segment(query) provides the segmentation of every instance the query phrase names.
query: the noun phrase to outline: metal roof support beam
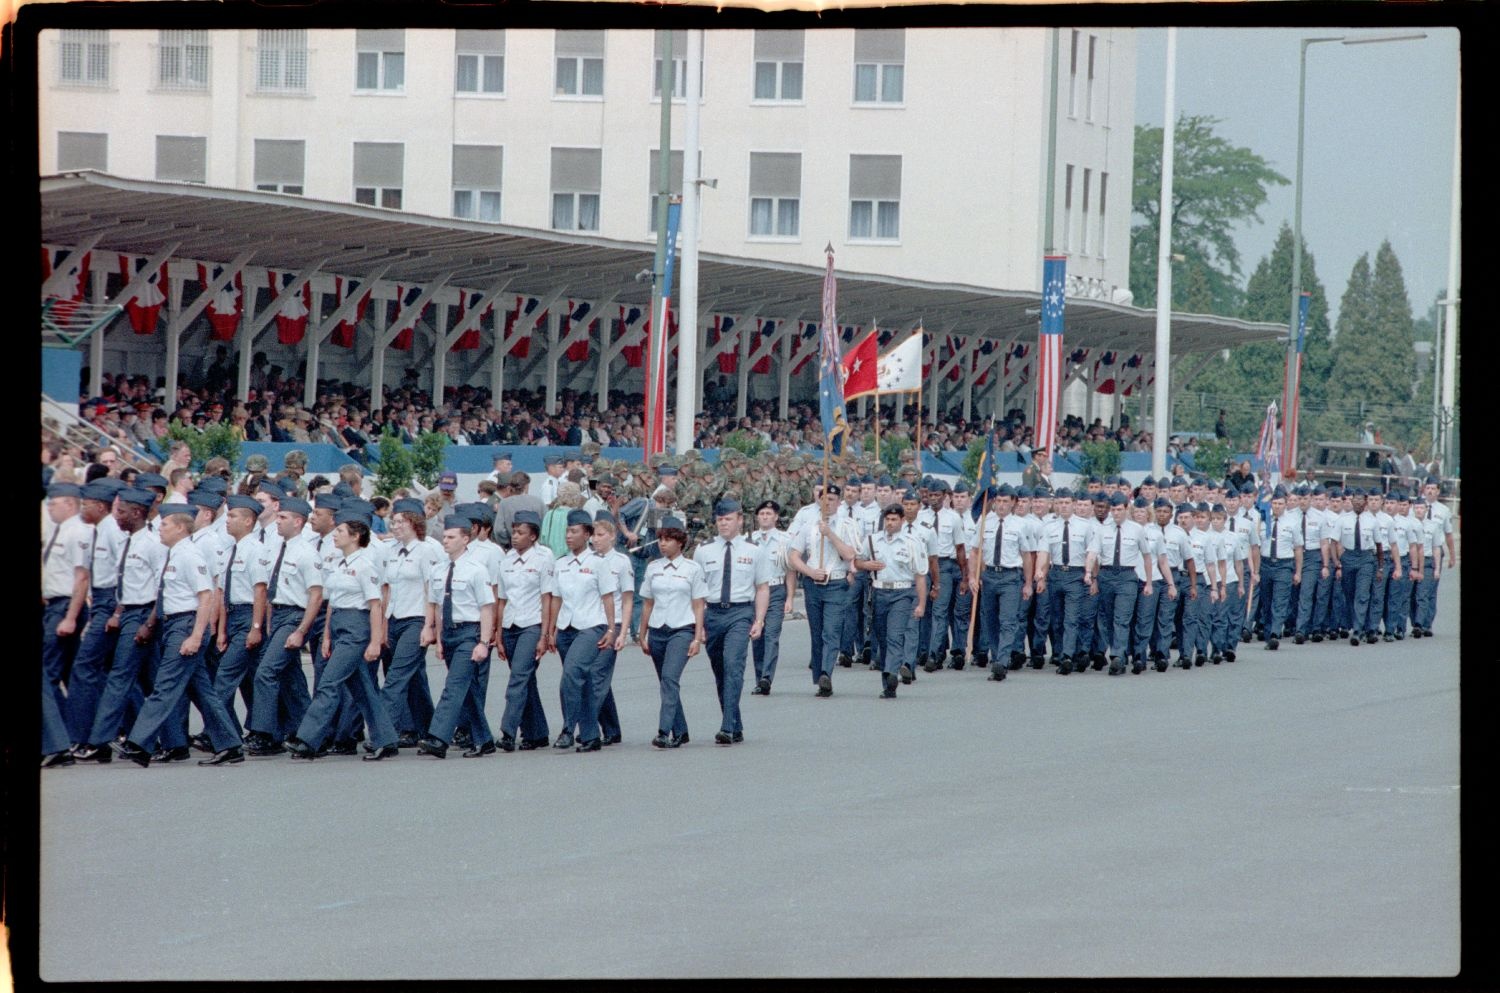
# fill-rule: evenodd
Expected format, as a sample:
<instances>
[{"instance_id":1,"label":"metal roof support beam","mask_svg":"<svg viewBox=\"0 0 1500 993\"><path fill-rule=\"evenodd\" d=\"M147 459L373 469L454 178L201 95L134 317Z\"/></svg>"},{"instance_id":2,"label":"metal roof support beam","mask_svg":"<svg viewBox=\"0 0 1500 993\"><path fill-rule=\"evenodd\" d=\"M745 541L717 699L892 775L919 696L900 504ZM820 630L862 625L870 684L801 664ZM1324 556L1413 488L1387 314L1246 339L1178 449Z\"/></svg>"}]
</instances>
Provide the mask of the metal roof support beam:
<instances>
[{"instance_id":1,"label":"metal roof support beam","mask_svg":"<svg viewBox=\"0 0 1500 993\"><path fill-rule=\"evenodd\" d=\"M476 304L464 312L464 317L450 333L443 335L438 346L437 355L446 356L460 337L469 331L478 329L484 313L489 307L493 306L515 277L509 277L490 287ZM433 401L440 402L441 392L435 388ZM496 325L503 334L503 318L496 320ZM440 310L446 312L448 305L440 305ZM460 290L460 300L464 294Z\"/></svg>"},{"instance_id":2,"label":"metal roof support beam","mask_svg":"<svg viewBox=\"0 0 1500 993\"><path fill-rule=\"evenodd\" d=\"M737 420L747 416L748 379L750 367L749 359L751 336L745 331L749 321L743 318L735 323L739 330L737 340L738 352L736 369L738 376L736 406L736 416Z\"/></svg>"},{"instance_id":3,"label":"metal roof support beam","mask_svg":"<svg viewBox=\"0 0 1500 993\"><path fill-rule=\"evenodd\" d=\"M1202 372L1218 355L1218 350L1205 352L1200 360L1192 365L1187 373L1172 377L1179 384L1179 390L1185 390L1196 376Z\"/></svg>"},{"instance_id":4,"label":"metal roof support beam","mask_svg":"<svg viewBox=\"0 0 1500 993\"><path fill-rule=\"evenodd\" d=\"M789 407L789 393L791 360L792 356L791 347L793 339L789 334L782 333L780 337L780 355L778 364L779 384L779 392L778 415L779 419L784 420L788 417ZM787 321L788 326L795 322Z\"/></svg>"},{"instance_id":5,"label":"metal roof support beam","mask_svg":"<svg viewBox=\"0 0 1500 993\"><path fill-rule=\"evenodd\" d=\"M212 280L204 290L196 296L194 301L174 319L174 325L179 333L199 317L217 293L232 281L236 275L242 272L244 267L254 255L254 250L246 250L235 257L216 278Z\"/></svg>"},{"instance_id":6,"label":"metal roof support beam","mask_svg":"<svg viewBox=\"0 0 1500 993\"><path fill-rule=\"evenodd\" d=\"M235 338L238 352L236 395L240 403L247 403L250 385L251 363L253 355L253 325L256 315L257 295L252 288L244 287L241 293L241 311Z\"/></svg>"},{"instance_id":7,"label":"metal roof support beam","mask_svg":"<svg viewBox=\"0 0 1500 993\"><path fill-rule=\"evenodd\" d=\"M313 333L313 337L320 342L326 339L337 326L358 312L358 304L368 291L372 291L375 284L390 269L390 263L379 266L369 275L357 283L358 289L353 292L346 292L345 298L331 314L320 322Z\"/></svg>"},{"instance_id":8,"label":"metal roof support beam","mask_svg":"<svg viewBox=\"0 0 1500 993\"><path fill-rule=\"evenodd\" d=\"M151 275L155 273L172 258L181 243L174 241L166 245L154 255L150 257L146 263L109 302L122 306L147 286Z\"/></svg>"},{"instance_id":9,"label":"metal roof support beam","mask_svg":"<svg viewBox=\"0 0 1500 993\"><path fill-rule=\"evenodd\" d=\"M1001 362L1006 353L997 341L996 346L988 355L981 354L978 358L973 373L973 384L969 391L971 396L980 388L978 380ZM966 404L964 417L966 421L971 419L971 404ZM999 380L999 376L995 374L994 379Z\"/></svg>"},{"instance_id":10,"label":"metal roof support beam","mask_svg":"<svg viewBox=\"0 0 1500 993\"><path fill-rule=\"evenodd\" d=\"M751 366L772 354L773 349L788 335L788 322L777 322L776 330L769 335L763 335L760 345L749 354L747 361ZM744 318L747 322L752 319L760 320L758 314L747 314Z\"/></svg>"},{"instance_id":11,"label":"metal roof support beam","mask_svg":"<svg viewBox=\"0 0 1500 993\"><path fill-rule=\"evenodd\" d=\"M345 298L328 317L317 322L307 337L306 372L304 379L304 405L310 407L316 402L317 378L322 343L339 324L358 312L358 302L383 274L389 268L388 264L380 267L370 277L359 283L356 291L346 294ZM323 293L320 289L317 293L318 303L312 312L321 314Z\"/></svg>"},{"instance_id":12,"label":"metal roof support beam","mask_svg":"<svg viewBox=\"0 0 1500 993\"><path fill-rule=\"evenodd\" d=\"M41 299L45 300L48 296L61 296L65 290L69 288L81 268L83 259L103 237L103 232L97 232L84 239L69 250L69 254L62 266L54 270L50 277L41 286ZM100 391L96 390L90 395L98 396Z\"/></svg>"},{"instance_id":13,"label":"metal roof support beam","mask_svg":"<svg viewBox=\"0 0 1500 993\"><path fill-rule=\"evenodd\" d=\"M693 391L693 414L703 408L704 376L706 367L707 335L708 327L705 316L713 313L718 300L700 300L698 323L695 335L697 346L696 378ZM680 376L680 365L677 372Z\"/></svg>"},{"instance_id":14,"label":"metal roof support beam","mask_svg":"<svg viewBox=\"0 0 1500 993\"><path fill-rule=\"evenodd\" d=\"M602 327L600 350L600 359L596 372L596 408L601 414L608 409L608 396L610 385L611 366L614 360L622 351L631 334L631 330L644 311L638 308L636 321L627 323L621 318L610 319ZM619 335L611 342L608 329L615 319L622 321Z\"/></svg>"}]
</instances>

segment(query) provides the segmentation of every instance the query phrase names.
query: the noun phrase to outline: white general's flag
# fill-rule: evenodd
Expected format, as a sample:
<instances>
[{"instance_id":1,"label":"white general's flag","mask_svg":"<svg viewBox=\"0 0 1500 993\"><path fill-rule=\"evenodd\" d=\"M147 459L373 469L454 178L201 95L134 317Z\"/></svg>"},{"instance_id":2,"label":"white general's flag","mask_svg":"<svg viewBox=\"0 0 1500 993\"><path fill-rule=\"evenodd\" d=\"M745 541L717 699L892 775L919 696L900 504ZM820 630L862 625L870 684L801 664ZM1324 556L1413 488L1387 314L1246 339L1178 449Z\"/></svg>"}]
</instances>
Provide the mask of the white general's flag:
<instances>
[{"instance_id":1,"label":"white general's flag","mask_svg":"<svg viewBox=\"0 0 1500 993\"><path fill-rule=\"evenodd\" d=\"M877 392L884 393L913 392L921 389L922 335L920 331L913 334L904 342L880 357L877 364Z\"/></svg>"}]
</instances>

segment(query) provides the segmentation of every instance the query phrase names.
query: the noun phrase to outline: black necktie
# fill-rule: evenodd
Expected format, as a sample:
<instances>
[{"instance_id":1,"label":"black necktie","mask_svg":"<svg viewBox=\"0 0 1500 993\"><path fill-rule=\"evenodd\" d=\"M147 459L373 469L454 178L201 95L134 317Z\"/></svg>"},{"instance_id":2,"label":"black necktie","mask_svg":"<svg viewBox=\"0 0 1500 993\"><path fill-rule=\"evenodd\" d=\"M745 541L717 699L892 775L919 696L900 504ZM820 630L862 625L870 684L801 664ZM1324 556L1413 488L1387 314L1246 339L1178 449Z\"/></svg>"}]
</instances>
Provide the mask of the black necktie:
<instances>
[{"instance_id":1,"label":"black necktie","mask_svg":"<svg viewBox=\"0 0 1500 993\"><path fill-rule=\"evenodd\" d=\"M1067 567L1070 563L1070 542L1069 533L1070 521L1065 520L1065 523L1062 537L1063 553L1063 565Z\"/></svg>"},{"instance_id":2,"label":"black necktie","mask_svg":"<svg viewBox=\"0 0 1500 993\"><path fill-rule=\"evenodd\" d=\"M451 627L454 623L452 597L452 584L456 562L450 561L446 576L444 588L444 596L442 612L442 622L445 627Z\"/></svg>"},{"instance_id":3,"label":"black necktie","mask_svg":"<svg viewBox=\"0 0 1500 993\"><path fill-rule=\"evenodd\" d=\"M274 603L274 599L277 591L277 587L279 572L287 545L284 541L278 553L268 584L267 597L268 602Z\"/></svg>"},{"instance_id":4,"label":"black necktie","mask_svg":"<svg viewBox=\"0 0 1500 993\"><path fill-rule=\"evenodd\" d=\"M57 541L60 530L60 524L54 526L54 530L44 550L43 557L44 564L48 561L51 552Z\"/></svg>"},{"instance_id":5,"label":"black necktie","mask_svg":"<svg viewBox=\"0 0 1500 993\"><path fill-rule=\"evenodd\" d=\"M398 557L403 557L407 555L409 551L409 548L402 547L398 552Z\"/></svg>"},{"instance_id":6,"label":"black necktie","mask_svg":"<svg viewBox=\"0 0 1500 993\"><path fill-rule=\"evenodd\" d=\"M1113 565L1116 567L1120 567L1121 551L1122 526L1117 524L1115 537Z\"/></svg>"},{"instance_id":7,"label":"black necktie","mask_svg":"<svg viewBox=\"0 0 1500 993\"><path fill-rule=\"evenodd\" d=\"M259 534L258 539L261 544L265 542L266 527L262 526L259 530Z\"/></svg>"},{"instance_id":8,"label":"black necktie","mask_svg":"<svg viewBox=\"0 0 1500 993\"><path fill-rule=\"evenodd\" d=\"M1277 540L1279 536L1279 518L1273 518L1271 525L1272 532L1271 553L1271 557L1274 561L1278 558L1277 551Z\"/></svg>"},{"instance_id":9,"label":"black necktie","mask_svg":"<svg viewBox=\"0 0 1500 993\"><path fill-rule=\"evenodd\" d=\"M720 606L729 606L731 596L733 549L732 542L726 541L724 547L722 565L721 595Z\"/></svg>"},{"instance_id":10,"label":"black necktie","mask_svg":"<svg viewBox=\"0 0 1500 993\"><path fill-rule=\"evenodd\" d=\"M993 566L998 569L1002 567L1003 540L1004 528L1004 516L998 518L999 522L993 548Z\"/></svg>"},{"instance_id":11,"label":"black necktie","mask_svg":"<svg viewBox=\"0 0 1500 993\"><path fill-rule=\"evenodd\" d=\"M123 596L123 580L131 542L133 539L133 533L127 533L127 540L122 553L118 570L115 595L117 600L121 600Z\"/></svg>"},{"instance_id":12,"label":"black necktie","mask_svg":"<svg viewBox=\"0 0 1500 993\"><path fill-rule=\"evenodd\" d=\"M159 578L158 591L155 606L155 613L159 616L163 616L164 598L164 590L167 568L169 567L172 549L168 548L166 559L164 561L162 572Z\"/></svg>"},{"instance_id":13,"label":"black necktie","mask_svg":"<svg viewBox=\"0 0 1500 993\"><path fill-rule=\"evenodd\" d=\"M320 536L315 546L315 551L321 554L321 549L325 536Z\"/></svg>"},{"instance_id":14,"label":"black necktie","mask_svg":"<svg viewBox=\"0 0 1500 993\"><path fill-rule=\"evenodd\" d=\"M1301 530L1304 546L1306 543L1306 537L1307 531L1306 526L1307 516L1307 512L1304 510L1301 516Z\"/></svg>"},{"instance_id":15,"label":"black necktie","mask_svg":"<svg viewBox=\"0 0 1500 993\"><path fill-rule=\"evenodd\" d=\"M1356 514L1355 533L1355 539L1354 550L1361 550L1362 546L1361 541L1360 526L1360 515Z\"/></svg>"},{"instance_id":16,"label":"black necktie","mask_svg":"<svg viewBox=\"0 0 1500 993\"><path fill-rule=\"evenodd\" d=\"M232 549L231 558L226 569L223 592L224 601L226 608L233 605L232 594L232 578L238 550L236 542Z\"/></svg>"}]
</instances>

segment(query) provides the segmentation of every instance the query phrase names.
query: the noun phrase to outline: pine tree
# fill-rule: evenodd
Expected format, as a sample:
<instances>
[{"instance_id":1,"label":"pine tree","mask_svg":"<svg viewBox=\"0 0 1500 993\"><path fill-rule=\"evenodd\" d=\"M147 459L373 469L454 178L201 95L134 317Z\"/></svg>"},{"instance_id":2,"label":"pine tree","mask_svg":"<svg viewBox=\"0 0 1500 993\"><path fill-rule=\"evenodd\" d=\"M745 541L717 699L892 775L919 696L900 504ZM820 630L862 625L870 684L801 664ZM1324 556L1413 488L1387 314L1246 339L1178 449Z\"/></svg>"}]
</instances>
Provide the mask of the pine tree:
<instances>
[{"instance_id":1,"label":"pine tree","mask_svg":"<svg viewBox=\"0 0 1500 993\"><path fill-rule=\"evenodd\" d=\"M1397 353L1404 347L1409 355L1411 343L1410 304L1405 307L1406 325L1399 341L1392 341L1389 336L1393 329L1382 314L1389 306L1390 289L1382 291L1372 270L1367 252L1357 259L1352 269L1341 303L1336 335L1333 345L1333 371L1329 388L1332 398L1352 403L1399 403L1409 400L1411 388L1408 358ZM1381 267L1386 278L1390 278L1392 258ZM1404 301L1405 290L1403 281L1398 289ZM1398 263L1394 275L1400 280Z\"/></svg>"},{"instance_id":2,"label":"pine tree","mask_svg":"<svg viewBox=\"0 0 1500 993\"><path fill-rule=\"evenodd\" d=\"M1310 295L1308 323L1305 336L1300 395L1303 404L1322 404L1327 398L1327 386L1332 366L1329 313L1326 292L1317 274L1315 258L1303 240L1301 285ZM1270 255L1263 257L1248 281L1242 317L1251 320L1285 324L1290 316L1293 238L1290 226L1283 224ZM1284 354L1284 346L1277 345L1278 350Z\"/></svg>"}]
</instances>

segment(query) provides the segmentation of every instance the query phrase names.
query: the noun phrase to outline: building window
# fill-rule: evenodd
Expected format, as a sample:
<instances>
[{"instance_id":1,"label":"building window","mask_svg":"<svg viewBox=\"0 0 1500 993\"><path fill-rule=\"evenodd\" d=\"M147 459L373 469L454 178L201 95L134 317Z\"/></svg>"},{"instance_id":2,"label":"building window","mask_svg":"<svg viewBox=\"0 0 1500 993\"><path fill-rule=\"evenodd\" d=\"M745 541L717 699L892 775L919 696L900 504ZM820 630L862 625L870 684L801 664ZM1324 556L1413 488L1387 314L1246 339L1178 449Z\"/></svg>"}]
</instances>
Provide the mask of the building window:
<instances>
[{"instance_id":1,"label":"building window","mask_svg":"<svg viewBox=\"0 0 1500 993\"><path fill-rule=\"evenodd\" d=\"M552 148L551 153L552 227L559 230L599 231L600 196L602 165L602 150L597 148Z\"/></svg>"},{"instance_id":2,"label":"building window","mask_svg":"<svg viewBox=\"0 0 1500 993\"><path fill-rule=\"evenodd\" d=\"M861 29L855 31L854 102L901 104L904 99L904 29Z\"/></svg>"},{"instance_id":3,"label":"building window","mask_svg":"<svg viewBox=\"0 0 1500 993\"><path fill-rule=\"evenodd\" d=\"M803 97L803 79L805 36L803 30L756 30L754 37L754 99L758 101L801 101Z\"/></svg>"},{"instance_id":4,"label":"building window","mask_svg":"<svg viewBox=\"0 0 1500 993\"><path fill-rule=\"evenodd\" d=\"M1065 179L1063 225L1063 252L1071 251L1072 243L1072 210L1074 166L1070 164L1065 166Z\"/></svg>"},{"instance_id":5,"label":"building window","mask_svg":"<svg viewBox=\"0 0 1500 993\"><path fill-rule=\"evenodd\" d=\"M477 30L461 29L456 31L456 92L462 94L504 94L505 72L505 30Z\"/></svg>"},{"instance_id":6,"label":"building window","mask_svg":"<svg viewBox=\"0 0 1500 993\"><path fill-rule=\"evenodd\" d=\"M452 175L453 193L453 216L460 218L499 222L501 218L501 198L503 163L503 150L502 146L454 145L453 150Z\"/></svg>"},{"instance_id":7,"label":"building window","mask_svg":"<svg viewBox=\"0 0 1500 993\"><path fill-rule=\"evenodd\" d=\"M1068 92L1068 113L1070 117L1077 117L1077 78L1080 32L1073 29L1070 33L1070 52Z\"/></svg>"},{"instance_id":8,"label":"building window","mask_svg":"<svg viewBox=\"0 0 1500 993\"><path fill-rule=\"evenodd\" d=\"M404 88L404 29L356 29L356 90L401 92Z\"/></svg>"},{"instance_id":9,"label":"building window","mask_svg":"<svg viewBox=\"0 0 1500 993\"><path fill-rule=\"evenodd\" d=\"M107 158L108 136L103 133L60 132L57 136L57 172L64 172L88 169L107 171Z\"/></svg>"},{"instance_id":10,"label":"building window","mask_svg":"<svg viewBox=\"0 0 1500 993\"><path fill-rule=\"evenodd\" d=\"M672 31L672 83L673 99L677 101L686 100L686 88L687 30ZM654 40L654 55L652 81L652 100L659 100L665 32L656 30ZM697 67L699 88L699 99L703 99L703 59L700 51L700 60Z\"/></svg>"},{"instance_id":11,"label":"building window","mask_svg":"<svg viewBox=\"0 0 1500 993\"><path fill-rule=\"evenodd\" d=\"M900 197L902 160L899 155L850 155L849 187L850 191L849 239L898 240L900 235Z\"/></svg>"},{"instance_id":12,"label":"building window","mask_svg":"<svg viewBox=\"0 0 1500 993\"><path fill-rule=\"evenodd\" d=\"M206 182L206 137L169 136L159 135L156 139L156 159L155 178L159 180L186 182L202 184Z\"/></svg>"},{"instance_id":13,"label":"building window","mask_svg":"<svg viewBox=\"0 0 1500 993\"><path fill-rule=\"evenodd\" d=\"M558 30L555 34L555 96L603 97L605 32L601 30Z\"/></svg>"},{"instance_id":14,"label":"building window","mask_svg":"<svg viewBox=\"0 0 1500 993\"><path fill-rule=\"evenodd\" d=\"M64 85L106 87L110 84L111 47L107 30L63 29L59 45L59 82Z\"/></svg>"},{"instance_id":15,"label":"building window","mask_svg":"<svg viewBox=\"0 0 1500 993\"><path fill-rule=\"evenodd\" d=\"M353 164L354 198L356 203L401 209L404 168L404 144L397 142L354 142L353 147Z\"/></svg>"},{"instance_id":16,"label":"building window","mask_svg":"<svg viewBox=\"0 0 1500 993\"><path fill-rule=\"evenodd\" d=\"M801 153L751 153L749 183L750 205L749 234L754 237L780 237L795 238L799 236L800 208L800 177Z\"/></svg>"},{"instance_id":17,"label":"building window","mask_svg":"<svg viewBox=\"0 0 1500 993\"><path fill-rule=\"evenodd\" d=\"M1090 205L1090 191L1092 176L1092 170L1088 168L1083 168L1082 175L1081 205L1080 218L1081 240L1081 255L1090 255L1090 238L1091 230L1089 209Z\"/></svg>"},{"instance_id":18,"label":"building window","mask_svg":"<svg viewBox=\"0 0 1500 993\"><path fill-rule=\"evenodd\" d=\"M1085 119L1091 123L1094 119L1096 67L1096 59L1098 36L1090 35L1088 39L1087 54L1087 77L1085 99Z\"/></svg>"},{"instance_id":19,"label":"building window","mask_svg":"<svg viewBox=\"0 0 1500 993\"><path fill-rule=\"evenodd\" d=\"M253 166L254 182L256 190L300 195L304 193L305 146L304 140L255 139L253 146Z\"/></svg>"},{"instance_id":20,"label":"building window","mask_svg":"<svg viewBox=\"0 0 1500 993\"><path fill-rule=\"evenodd\" d=\"M258 30L256 57L256 91L264 93L305 93L307 89L308 71L308 49L305 29Z\"/></svg>"},{"instance_id":21,"label":"building window","mask_svg":"<svg viewBox=\"0 0 1500 993\"><path fill-rule=\"evenodd\" d=\"M1108 173L1100 172L1100 185L1098 201L1098 237L1097 254L1101 259L1107 256L1107 235L1108 231L1107 224L1106 204Z\"/></svg>"},{"instance_id":22,"label":"building window","mask_svg":"<svg viewBox=\"0 0 1500 993\"><path fill-rule=\"evenodd\" d=\"M659 150L654 149L649 152L648 179L648 187L650 208L649 213L648 230L653 234L658 231L657 220L660 196L659 187L659 177L660 161ZM673 196L681 196L683 191L683 181L684 163L682 151L671 151L669 163L669 193Z\"/></svg>"},{"instance_id":23,"label":"building window","mask_svg":"<svg viewBox=\"0 0 1500 993\"><path fill-rule=\"evenodd\" d=\"M207 30L161 30L156 52L156 85L158 89L207 91L209 82L210 48Z\"/></svg>"}]
</instances>

